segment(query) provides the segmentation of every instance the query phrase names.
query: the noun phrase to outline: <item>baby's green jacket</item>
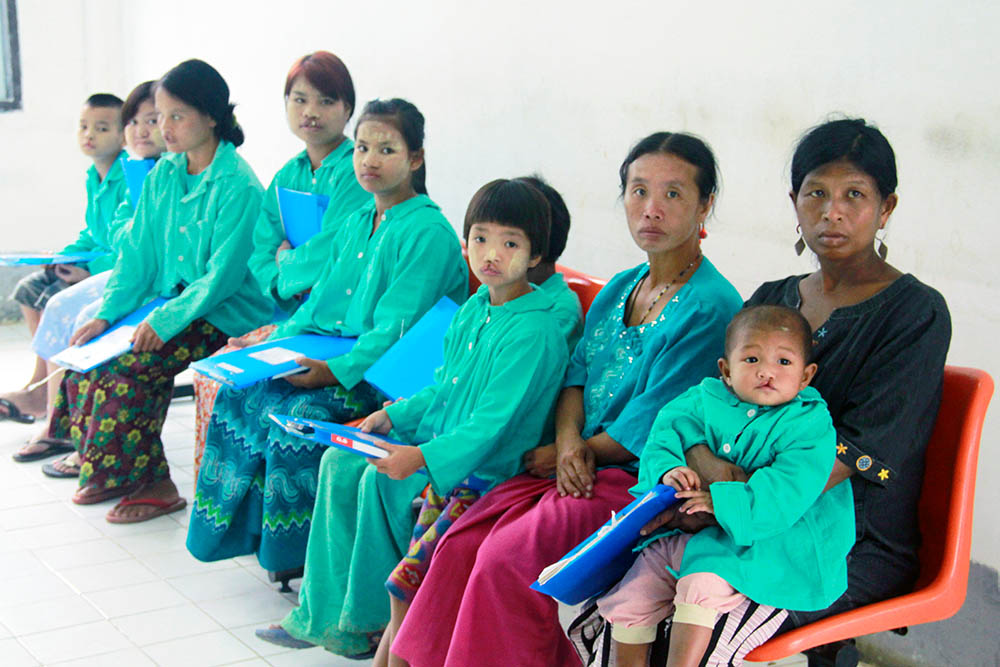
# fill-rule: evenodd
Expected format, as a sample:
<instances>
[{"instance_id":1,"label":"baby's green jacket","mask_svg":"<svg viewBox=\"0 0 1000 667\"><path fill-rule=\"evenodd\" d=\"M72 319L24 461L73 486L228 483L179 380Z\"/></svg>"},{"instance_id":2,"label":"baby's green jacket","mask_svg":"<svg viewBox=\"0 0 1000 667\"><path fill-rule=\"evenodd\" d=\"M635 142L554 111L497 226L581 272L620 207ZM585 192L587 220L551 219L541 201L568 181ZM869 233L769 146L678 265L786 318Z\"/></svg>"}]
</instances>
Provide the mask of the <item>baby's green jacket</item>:
<instances>
[{"instance_id":1,"label":"baby's green jacket","mask_svg":"<svg viewBox=\"0 0 1000 667\"><path fill-rule=\"evenodd\" d=\"M385 211L377 230L372 234L376 206L373 198L340 224L328 242L326 264L308 298L290 318L280 324L270 338L310 333L359 338L350 353L326 361L339 383L349 389L361 382L365 371L444 295L461 304L468 295L468 271L457 235L436 204L425 195L417 195ZM287 253L280 254L282 264Z\"/></svg>"},{"instance_id":2,"label":"baby's green jacket","mask_svg":"<svg viewBox=\"0 0 1000 667\"><path fill-rule=\"evenodd\" d=\"M353 168L353 142L346 137L322 162L314 173L306 150L291 159L276 173L264 195L254 229L253 240L254 247L249 266L265 295L276 302L286 313L294 311L299 302L291 296L313 286L329 259L328 245L332 235L322 233L340 226L344 220L373 197L358 184ZM330 201L322 222L321 232L301 246L283 252L280 273L275 258L276 249L286 238L278 204L277 191L279 187L328 196ZM286 296L281 296L278 291L279 282L284 283Z\"/></svg>"},{"instance_id":3,"label":"baby's green jacket","mask_svg":"<svg viewBox=\"0 0 1000 667\"><path fill-rule=\"evenodd\" d=\"M548 292L539 289L499 306L491 306L488 288L483 285L456 314L444 338L444 363L435 373L435 383L410 398L386 407L395 435L406 442L420 443L433 489L444 496L472 473L493 487L520 472L522 454L538 444L560 389L568 360L568 351L556 304Z\"/></svg>"},{"instance_id":4,"label":"baby's green jacket","mask_svg":"<svg viewBox=\"0 0 1000 667\"><path fill-rule=\"evenodd\" d=\"M660 409L640 458L639 483L630 491L640 495L659 482L665 472L685 464L684 453L695 445L706 444L714 454L743 468L751 478L746 482L716 482L709 487L718 526L704 528L687 542L679 574L683 576L700 572L715 573L753 601L785 609L808 611L826 608L847 589L846 557L855 542L853 498L849 480L823 493L836 457L837 435L825 403L816 389L808 386L789 402L778 406L760 406L742 401L717 378L707 378Z\"/></svg>"},{"instance_id":5,"label":"baby's green jacket","mask_svg":"<svg viewBox=\"0 0 1000 667\"><path fill-rule=\"evenodd\" d=\"M86 184L87 202L85 213L85 226L75 241L62 249L60 253L74 253L100 251L109 253L87 263L86 267L91 274L99 273L113 268L116 256L116 248L114 244L115 214L120 203L127 200L127 186L121 162L122 157L127 159L127 154L123 150L113 163L102 182L94 165L87 170Z\"/></svg>"},{"instance_id":6,"label":"baby's green jacket","mask_svg":"<svg viewBox=\"0 0 1000 667\"><path fill-rule=\"evenodd\" d=\"M191 193L187 191L187 155L166 153L147 176L131 225L126 234L113 272L105 289L103 304L96 317L114 322L157 296L175 297L152 312L145 320L163 341L168 341L197 319L202 317L229 336L239 336L269 321L274 307L262 294L247 266L252 247L253 224L259 211L262 187L250 167L230 142L221 141L212 161Z\"/></svg>"}]
</instances>

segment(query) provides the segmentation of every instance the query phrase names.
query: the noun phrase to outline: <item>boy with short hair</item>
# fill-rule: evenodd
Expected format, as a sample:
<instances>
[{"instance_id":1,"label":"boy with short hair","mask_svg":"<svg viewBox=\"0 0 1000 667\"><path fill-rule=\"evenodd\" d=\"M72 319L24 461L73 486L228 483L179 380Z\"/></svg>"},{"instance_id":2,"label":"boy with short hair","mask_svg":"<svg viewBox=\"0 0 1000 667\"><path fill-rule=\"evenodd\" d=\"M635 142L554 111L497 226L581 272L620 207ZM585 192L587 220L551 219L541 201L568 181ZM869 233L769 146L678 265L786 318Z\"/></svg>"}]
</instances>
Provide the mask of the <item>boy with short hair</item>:
<instances>
[{"instance_id":1,"label":"boy with short hair","mask_svg":"<svg viewBox=\"0 0 1000 667\"><path fill-rule=\"evenodd\" d=\"M44 307L53 295L90 275L113 268L115 260L109 236L112 218L119 204L127 198L127 190L123 170L118 158L123 155L124 133L121 117L122 100L113 94L97 93L89 97L82 107L77 135L79 147L94 162L87 172L85 226L76 240L62 249L60 253L102 252L108 253L83 265L55 264L27 275L18 282L9 298L18 302L30 332L33 337ZM0 419L7 418L28 423L46 414L46 389L43 385L30 392L23 390L0 396ZM69 448L14 455L16 461L34 460L73 449ZM45 361L39 357L30 384L40 381L46 374Z\"/></svg>"}]
</instances>

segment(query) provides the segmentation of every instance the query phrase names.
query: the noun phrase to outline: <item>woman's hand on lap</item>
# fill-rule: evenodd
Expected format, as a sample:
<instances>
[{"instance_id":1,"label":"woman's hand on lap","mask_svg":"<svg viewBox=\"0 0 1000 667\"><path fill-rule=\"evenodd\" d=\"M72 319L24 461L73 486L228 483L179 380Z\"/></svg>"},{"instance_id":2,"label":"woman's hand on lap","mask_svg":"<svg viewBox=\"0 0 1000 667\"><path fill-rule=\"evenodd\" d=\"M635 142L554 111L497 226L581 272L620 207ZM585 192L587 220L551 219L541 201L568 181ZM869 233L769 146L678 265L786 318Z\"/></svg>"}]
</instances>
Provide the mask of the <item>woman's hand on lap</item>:
<instances>
[{"instance_id":1,"label":"woman's hand on lap","mask_svg":"<svg viewBox=\"0 0 1000 667\"><path fill-rule=\"evenodd\" d=\"M525 453L522 458L523 465L527 473L533 476L541 478L547 478L556 472L557 466L557 449L555 443L551 443L530 450Z\"/></svg>"},{"instance_id":2,"label":"woman's hand on lap","mask_svg":"<svg viewBox=\"0 0 1000 667\"><path fill-rule=\"evenodd\" d=\"M595 455L582 438L577 438L557 440L557 458L556 469L557 489L561 496L584 497L588 498L592 497L593 484L596 467Z\"/></svg>"},{"instance_id":3,"label":"woman's hand on lap","mask_svg":"<svg viewBox=\"0 0 1000 667\"><path fill-rule=\"evenodd\" d=\"M382 443L379 445L389 451L389 456L378 459L369 457L368 462L375 466L377 470L395 480L401 480L408 477L425 465L425 460L419 447L413 446L395 445L388 443Z\"/></svg>"},{"instance_id":4,"label":"woman's hand on lap","mask_svg":"<svg viewBox=\"0 0 1000 667\"><path fill-rule=\"evenodd\" d=\"M292 375L283 378L288 382L294 386L306 389L312 389L333 386L339 383L336 378L325 361L302 357L295 360L297 364L310 369L306 372Z\"/></svg>"},{"instance_id":5,"label":"woman's hand on lap","mask_svg":"<svg viewBox=\"0 0 1000 667\"><path fill-rule=\"evenodd\" d=\"M70 346L81 345L98 336L105 332L109 326L109 321L101 319L91 319L73 333L70 339Z\"/></svg>"},{"instance_id":6,"label":"woman's hand on lap","mask_svg":"<svg viewBox=\"0 0 1000 667\"><path fill-rule=\"evenodd\" d=\"M387 434L392 428L393 424L386 410L382 409L375 412L367 416L358 427L361 431L368 433Z\"/></svg>"},{"instance_id":7,"label":"woman's hand on lap","mask_svg":"<svg viewBox=\"0 0 1000 667\"><path fill-rule=\"evenodd\" d=\"M136 352L156 351L161 349L165 343L159 336L152 327L143 321L137 328L132 338L133 345L132 350Z\"/></svg>"}]
</instances>

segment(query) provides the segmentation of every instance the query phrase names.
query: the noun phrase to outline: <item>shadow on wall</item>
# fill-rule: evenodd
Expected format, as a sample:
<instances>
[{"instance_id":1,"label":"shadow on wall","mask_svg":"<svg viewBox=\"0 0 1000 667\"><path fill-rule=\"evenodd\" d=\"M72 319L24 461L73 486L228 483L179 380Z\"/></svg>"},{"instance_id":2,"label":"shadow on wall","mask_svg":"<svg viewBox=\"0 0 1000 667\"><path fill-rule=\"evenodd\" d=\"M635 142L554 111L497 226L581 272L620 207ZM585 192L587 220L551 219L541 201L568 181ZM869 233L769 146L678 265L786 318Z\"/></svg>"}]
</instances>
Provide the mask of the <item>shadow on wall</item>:
<instances>
[{"instance_id":1,"label":"shadow on wall","mask_svg":"<svg viewBox=\"0 0 1000 667\"><path fill-rule=\"evenodd\" d=\"M39 267L1 267L0 272L0 323L6 323L20 321L22 317L18 303L8 298L12 292L17 282L24 276L30 273Z\"/></svg>"},{"instance_id":2,"label":"shadow on wall","mask_svg":"<svg viewBox=\"0 0 1000 667\"><path fill-rule=\"evenodd\" d=\"M972 561L970 570L967 597L963 606L955 616L944 621L911 627L905 636L884 632L858 639L858 646L863 661L876 665L921 666L961 665L967 667L995 667L1000 664L1000 641L997 637L997 620L1000 616L1000 593L997 570Z\"/></svg>"}]
</instances>

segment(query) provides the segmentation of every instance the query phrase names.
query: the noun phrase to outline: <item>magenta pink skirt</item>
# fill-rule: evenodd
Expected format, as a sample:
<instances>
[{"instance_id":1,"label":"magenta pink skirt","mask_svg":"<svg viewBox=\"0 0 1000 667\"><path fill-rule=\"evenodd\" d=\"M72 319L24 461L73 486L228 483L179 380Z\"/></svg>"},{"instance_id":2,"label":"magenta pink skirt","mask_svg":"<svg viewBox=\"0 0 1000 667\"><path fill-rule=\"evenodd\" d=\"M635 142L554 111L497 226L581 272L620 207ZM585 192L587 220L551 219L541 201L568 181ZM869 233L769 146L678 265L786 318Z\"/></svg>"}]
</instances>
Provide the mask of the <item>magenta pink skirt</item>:
<instances>
[{"instance_id":1,"label":"magenta pink skirt","mask_svg":"<svg viewBox=\"0 0 1000 667\"><path fill-rule=\"evenodd\" d=\"M511 665L580 666L578 655L560 625L556 600L528 588L543 568L557 560L606 522L610 515L634 500L627 490L636 483L636 477L618 468L598 471L592 499L559 497L554 479L539 479L523 473L487 493L453 524L439 544L424 581L416 595L390 651L417 667L507 666Z\"/></svg>"}]
</instances>

